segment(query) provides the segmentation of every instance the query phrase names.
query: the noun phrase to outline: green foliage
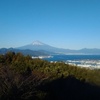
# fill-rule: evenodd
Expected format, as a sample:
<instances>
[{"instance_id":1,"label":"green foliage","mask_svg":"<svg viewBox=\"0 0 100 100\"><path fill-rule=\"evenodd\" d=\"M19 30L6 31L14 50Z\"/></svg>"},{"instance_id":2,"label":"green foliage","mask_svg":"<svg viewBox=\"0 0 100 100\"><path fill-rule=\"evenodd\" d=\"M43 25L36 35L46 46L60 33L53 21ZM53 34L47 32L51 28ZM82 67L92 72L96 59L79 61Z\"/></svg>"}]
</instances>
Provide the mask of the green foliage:
<instances>
[{"instance_id":1,"label":"green foliage","mask_svg":"<svg viewBox=\"0 0 100 100\"><path fill-rule=\"evenodd\" d=\"M16 100L20 99L25 100L31 99L40 100L44 100L46 96L47 98L48 93L37 88L44 84L51 82L57 79L63 78L64 79L70 76L74 76L77 79L83 82L88 83L94 85L100 86L100 70L93 70L82 68L75 66L69 65L62 62L52 63L49 62L44 60L37 59L33 59L29 56L25 56L20 53L9 52L4 55L0 55L0 100L12 100L10 99Z\"/></svg>"}]
</instances>

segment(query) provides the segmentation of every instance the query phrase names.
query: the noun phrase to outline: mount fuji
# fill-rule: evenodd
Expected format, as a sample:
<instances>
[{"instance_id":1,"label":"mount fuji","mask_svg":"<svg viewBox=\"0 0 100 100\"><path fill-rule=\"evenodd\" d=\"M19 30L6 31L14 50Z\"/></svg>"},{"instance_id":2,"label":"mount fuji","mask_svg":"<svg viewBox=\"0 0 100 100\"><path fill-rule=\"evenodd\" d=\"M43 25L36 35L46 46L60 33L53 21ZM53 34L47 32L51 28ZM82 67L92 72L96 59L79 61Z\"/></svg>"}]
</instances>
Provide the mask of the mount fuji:
<instances>
[{"instance_id":1,"label":"mount fuji","mask_svg":"<svg viewBox=\"0 0 100 100\"><path fill-rule=\"evenodd\" d=\"M4 54L9 51L12 51L18 53L16 52L20 52L24 54L25 55L30 55L34 56L33 55L37 56L40 55L38 56L43 55L41 56L46 55L61 54L65 54L68 55L66 54L71 55L69 54L74 55L100 55L100 49L95 48L93 49L84 48L79 50L73 50L69 49L57 48L41 42L39 41L35 41L31 43L30 44L15 48L8 48L10 49L5 48L1 48L0 50L0 54Z\"/></svg>"},{"instance_id":2,"label":"mount fuji","mask_svg":"<svg viewBox=\"0 0 100 100\"><path fill-rule=\"evenodd\" d=\"M51 53L52 55L52 53L57 54L77 54L81 55L82 54L83 55L84 54L88 55L89 53L89 55L94 54L100 54L100 49L95 49L97 48L93 49L89 49L85 48L78 50L65 49L61 48L57 48L49 45L41 42L39 41L34 41L33 43L26 45L16 48L16 49L25 50L29 50L38 51L42 51L47 53Z\"/></svg>"},{"instance_id":3,"label":"mount fuji","mask_svg":"<svg viewBox=\"0 0 100 100\"><path fill-rule=\"evenodd\" d=\"M23 46L17 48L17 49L26 50L26 49L29 49L29 50L35 50L35 51L38 51L39 50L49 51L49 52L60 52L65 49L64 49L57 48L46 44L39 41L34 41L33 43ZM66 50L66 49L65 50Z\"/></svg>"}]
</instances>

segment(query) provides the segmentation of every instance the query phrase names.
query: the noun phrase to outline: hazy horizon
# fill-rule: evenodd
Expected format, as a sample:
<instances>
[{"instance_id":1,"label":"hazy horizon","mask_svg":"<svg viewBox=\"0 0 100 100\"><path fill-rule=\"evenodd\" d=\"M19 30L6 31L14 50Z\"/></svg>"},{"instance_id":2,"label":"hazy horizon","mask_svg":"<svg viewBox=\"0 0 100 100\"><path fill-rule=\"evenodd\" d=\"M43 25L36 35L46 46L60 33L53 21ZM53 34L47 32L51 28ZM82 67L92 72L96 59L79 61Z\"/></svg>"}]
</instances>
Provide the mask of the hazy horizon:
<instances>
[{"instance_id":1,"label":"hazy horizon","mask_svg":"<svg viewBox=\"0 0 100 100\"><path fill-rule=\"evenodd\" d=\"M88 48L99 48L100 50L100 1L98 0L0 0L0 48L7 48L14 47L12 48L18 47L29 44L36 40L38 40L42 42L51 46L61 48L79 50L77 49Z\"/></svg>"},{"instance_id":2,"label":"hazy horizon","mask_svg":"<svg viewBox=\"0 0 100 100\"><path fill-rule=\"evenodd\" d=\"M37 41L46 45L50 45L48 46L59 48L64 49L75 50L88 49L100 49L100 48L89 48L83 47L85 48L76 49L64 48L53 46L49 44L45 43L41 42L43 41L36 40L32 42L27 44L16 47L17 46L13 47L1 47L3 48L7 48L8 49L13 48L17 48L28 45L32 45L33 42L37 42ZM1 48L0 47L0 49L1 49Z\"/></svg>"}]
</instances>

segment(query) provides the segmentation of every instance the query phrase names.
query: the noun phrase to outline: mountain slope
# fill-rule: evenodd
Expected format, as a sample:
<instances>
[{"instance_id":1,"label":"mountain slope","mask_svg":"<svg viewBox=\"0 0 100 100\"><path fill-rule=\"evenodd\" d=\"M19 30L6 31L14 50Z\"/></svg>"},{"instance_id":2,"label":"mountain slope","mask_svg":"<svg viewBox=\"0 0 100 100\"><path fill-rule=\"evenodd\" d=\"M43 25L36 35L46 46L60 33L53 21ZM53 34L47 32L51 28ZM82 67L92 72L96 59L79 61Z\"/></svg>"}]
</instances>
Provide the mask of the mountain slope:
<instances>
[{"instance_id":1,"label":"mountain slope","mask_svg":"<svg viewBox=\"0 0 100 100\"><path fill-rule=\"evenodd\" d=\"M52 47L46 44L42 43L38 41L34 41L33 43L23 46L17 48L19 49L26 50L24 49L37 50L50 50Z\"/></svg>"},{"instance_id":2,"label":"mountain slope","mask_svg":"<svg viewBox=\"0 0 100 100\"><path fill-rule=\"evenodd\" d=\"M4 54L8 52L13 52L18 53L19 52L23 54L24 55L37 56L48 56L50 54L48 52L37 50L39 51L35 51L27 49L23 50L11 48L7 49L8 48L1 48L0 50L0 54Z\"/></svg>"},{"instance_id":3,"label":"mountain slope","mask_svg":"<svg viewBox=\"0 0 100 100\"><path fill-rule=\"evenodd\" d=\"M17 48L17 49L26 50L26 49L38 51L36 50L42 50L50 52L54 53L53 52L55 53L62 54L100 54L100 49L88 49L86 48L78 50L73 50L67 49L57 48L46 44L38 41L34 41L33 43L23 46Z\"/></svg>"},{"instance_id":4,"label":"mountain slope","mask_svg":"<svg viewBox=\"0 0 100 100\"><path fill-rule=\"evenodd\" d=\"M38 41L34 41L33 43L23 46L17 48L17 49L26 50L24 49L37 50L43 50L56 53L64 53L69 52L74 50L65 49L59 48L58 48L48 45Z\"/></svg>"}]
</instances>

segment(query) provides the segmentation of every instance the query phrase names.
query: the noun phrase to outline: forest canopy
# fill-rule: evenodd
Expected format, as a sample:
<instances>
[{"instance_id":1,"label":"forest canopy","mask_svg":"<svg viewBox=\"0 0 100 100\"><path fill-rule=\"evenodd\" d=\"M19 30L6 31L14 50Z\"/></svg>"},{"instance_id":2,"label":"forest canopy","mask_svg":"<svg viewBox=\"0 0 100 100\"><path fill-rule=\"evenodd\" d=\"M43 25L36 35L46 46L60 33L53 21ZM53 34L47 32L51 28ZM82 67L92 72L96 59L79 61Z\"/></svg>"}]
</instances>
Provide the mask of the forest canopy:
<instances>
[{"instance_id":1,"label":"forest canopy","mask_svg":"<svg viewBox=\"0 0 100 100\"><path fill-rule=\"evenodd\" d=\"M73 100L74 98L83 100L87 100L91 99L92 100L96 100L93 98L100 98L99 93L100 95L100 70L95 69L93 70L79 67L67 64L66 64L63 62L61 62L51 63L45 60L37 59L32 59L30 55L25 56L22 54L20 53L8 52L4 55L0 55L0 100L11 100L11 99L16 100L20 99L23 100L49 100L53 99L60 100Z\"/></svg>"}]
</instances>

